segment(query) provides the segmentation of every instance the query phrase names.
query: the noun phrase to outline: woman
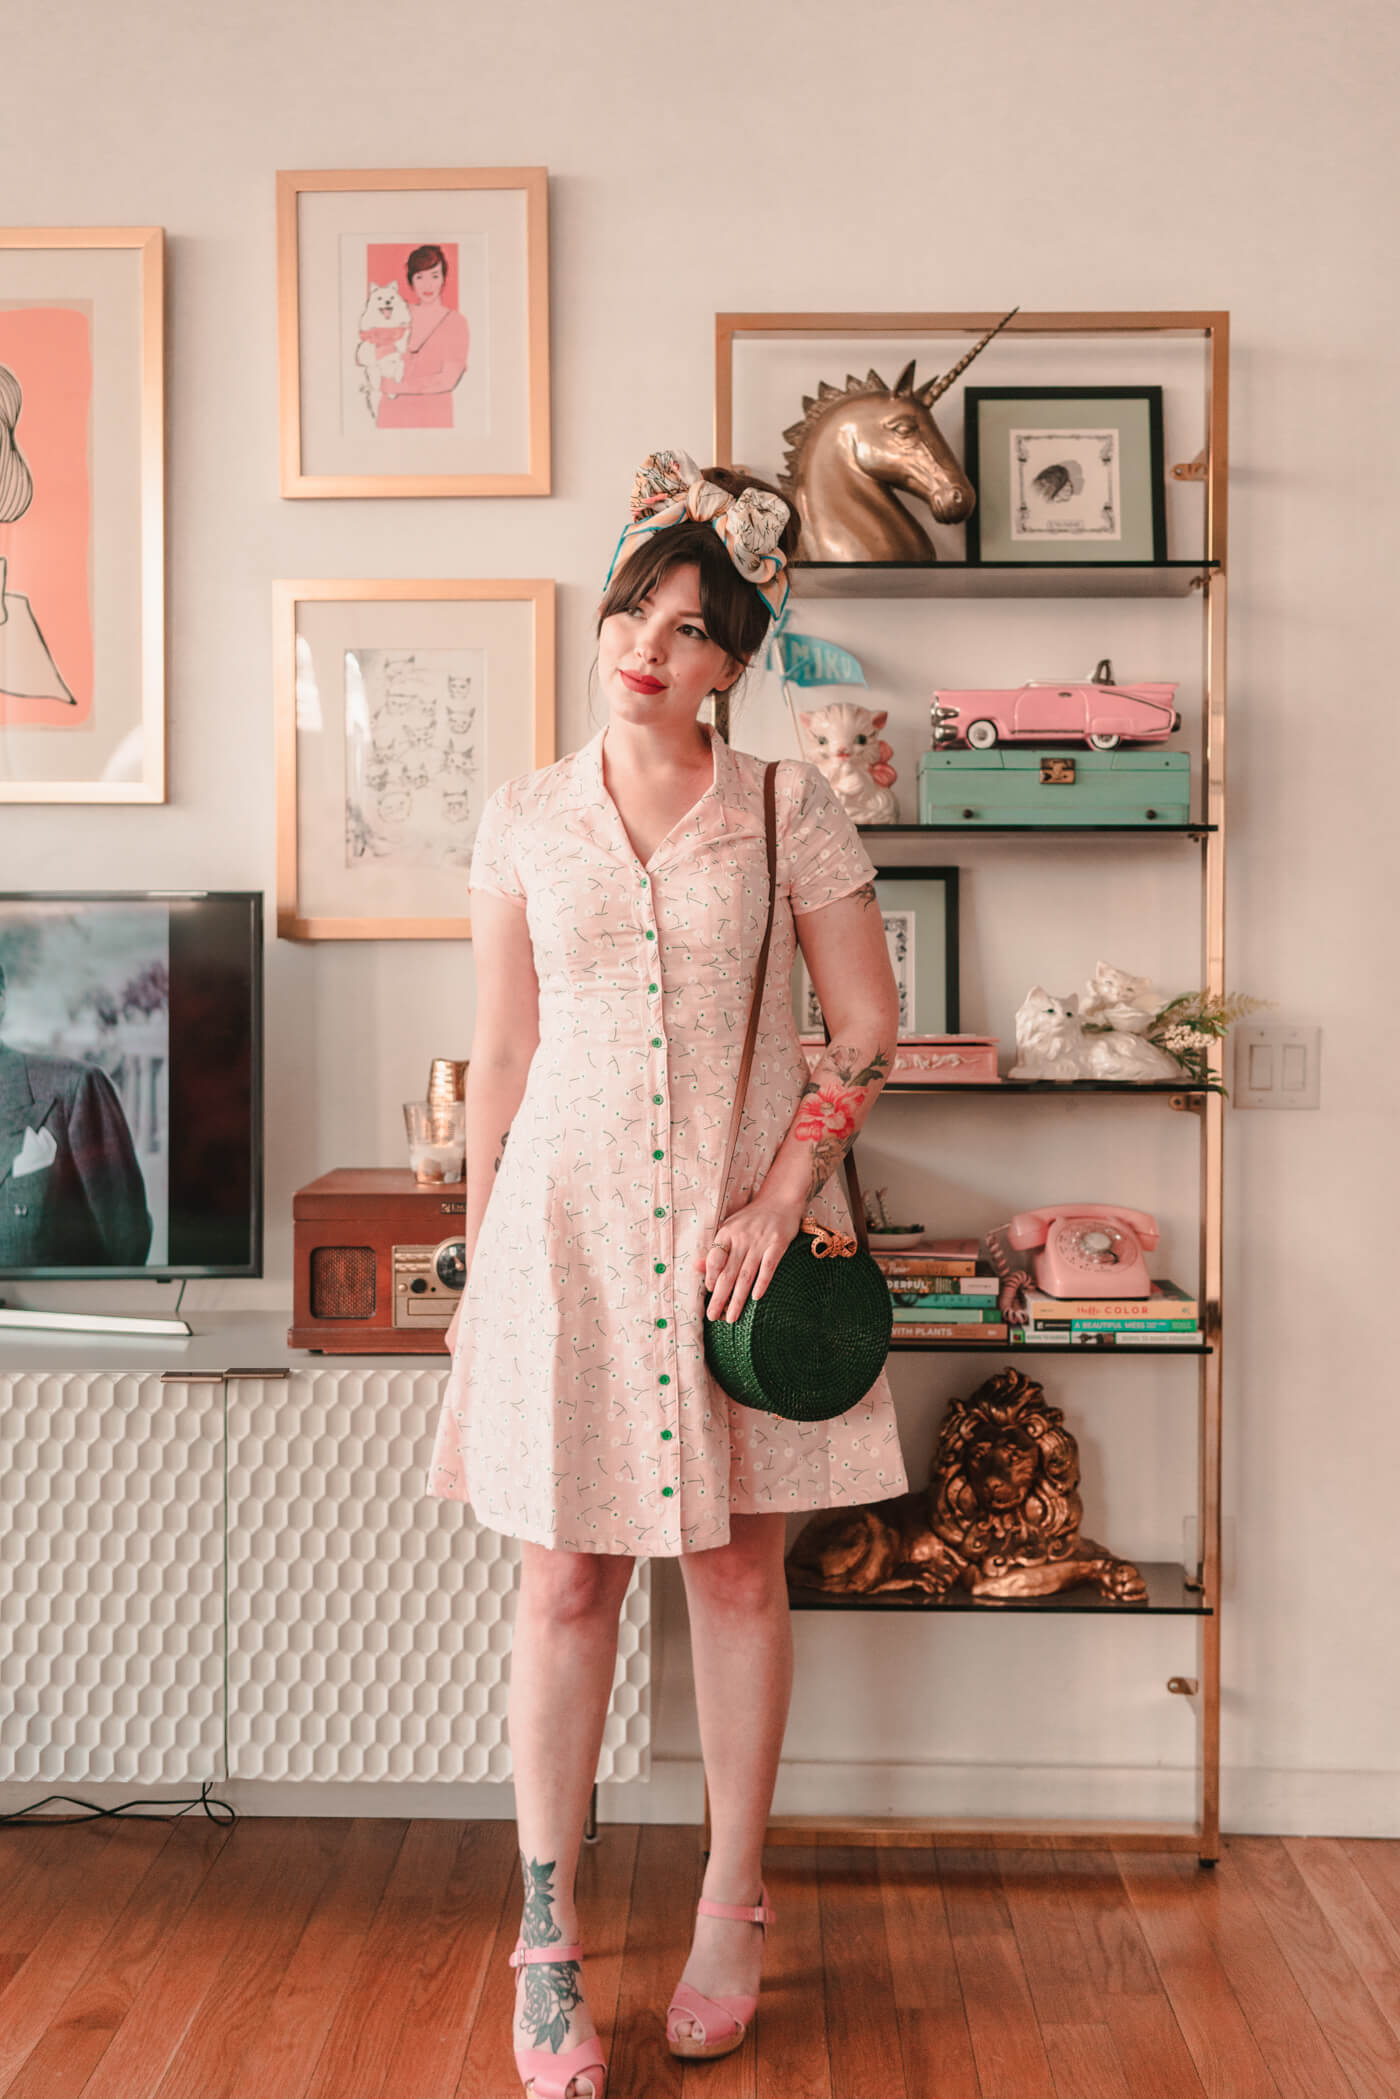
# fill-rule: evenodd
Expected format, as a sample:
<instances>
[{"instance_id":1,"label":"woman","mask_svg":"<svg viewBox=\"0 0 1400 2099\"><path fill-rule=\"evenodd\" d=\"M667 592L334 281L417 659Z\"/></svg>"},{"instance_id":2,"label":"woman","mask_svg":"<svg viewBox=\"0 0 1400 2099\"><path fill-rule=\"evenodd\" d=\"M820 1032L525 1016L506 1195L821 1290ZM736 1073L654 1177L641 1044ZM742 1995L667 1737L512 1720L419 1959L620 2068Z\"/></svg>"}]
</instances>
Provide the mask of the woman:
<instances>
[{"instance_id":1,"label":"woman","mask_svg":"<svg viewBox=\"0 0 1400 2099\"><path fill-rule=\"evenodd\" d=\"M453 428L452 392L466 370L469 350L469 326L463 314L443 301L448 262L441 246L429 243L410 252L404 272L410 295L410 327L401 380L384 376L377 422L378 428Z\"/></svg>"},{"instance_id":2,"label":"woman","mask_svg":"<svg viewBox=\"0 0 1400 2099\"><path fill-rule=\"evenodd\" d=\"M637 1555L680 1557L713 1831L693 1945L666 2022L673 2054L714 2057L739 2045L754 2008L768 1907L760 1864L791 1686L792 1652L783 1563L787 1513L882 1499L906 1486L887 1378L833 1422L797 1424L731 1403L704 1365L703 1317L737 1318L750 1292L760 1297L805 1213L848 1231L852 1222L835 1172L887 1074L897 1033L897 999L868 854L836 797L814 765L786 759L777 768L778 897L746 1113L721 1209L718 1183L768 899L761 765L696 718L707 696L732 688L782 605L797 522L769 484L663 451L644 462L598 612L599 668L610 719L580 751L498 787L485 806L470 871L479 1000L467 1089L466 1292L447 1342L454 1354L430 1475L432 1493L471 1501L481 1522L524 1541L508 1713L525 1899L517 1963L516 2062L532 2099L601 2099L607 2075L582 1990L574 1890L577 1855L614 1672L619 1609ZM794 942L799 939L832 1035L810 1079L790 1006Z\"/></svg>"}]
</instances>

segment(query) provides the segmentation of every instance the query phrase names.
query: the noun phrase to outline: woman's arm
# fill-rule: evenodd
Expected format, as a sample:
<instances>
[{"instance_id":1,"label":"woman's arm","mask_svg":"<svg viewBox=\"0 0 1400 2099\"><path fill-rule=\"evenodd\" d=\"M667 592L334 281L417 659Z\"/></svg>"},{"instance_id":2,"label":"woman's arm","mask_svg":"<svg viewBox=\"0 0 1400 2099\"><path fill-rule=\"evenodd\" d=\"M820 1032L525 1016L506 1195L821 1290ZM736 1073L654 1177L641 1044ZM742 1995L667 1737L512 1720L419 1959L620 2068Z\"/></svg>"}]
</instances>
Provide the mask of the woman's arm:
<instances>
[{"instance_id":1,"label":"woman's arm","mask_svg":"<svg viewBox=\"0 0 1400 2099\"><path fill-rule=\"evenodd\" d=\"M732 1253L702 1251L709 1316L737 1316L750 1289L759 1297L816 1193L842 1161L891 1070L898 1033L898 996L873 883L818 909L793 916L800 943L831 1037L806 1085L791 1126L752 1202L724 1222Z\"/></svg>"},{"instance_id":2,"label":"woman's arm","mask_svg":"<svg viewBox=\"0 0 1400 2099\"><path fill-rule=\"evenodd\" d=\"M414 395L447 392L454 388L465 370L469 351L469 326L464 316L451 312L438 326L420 349L406 351L404 377L396 382L386 375L383 384L384 391L394 395Z\"/></svg>"},{"instance_id":3,"label":"woman's arm","mask_svg":"<svg viewBox=\"0 0 1400 2099\"><path fill-rule=\"evenodd\" d=\"M538 982L524 904L487 889L473 888L470 893L477 986L477 1010L465 1087L466 1185L464 1232L466 1267L470 1268L480 1228L539 1038ZM466 1290L444 1337L449 1353L454 1349Z\"/></svg>"},{"instance_id":4,"label":"woman's arm","mask_svg":"<svg viewBox=\"0 0 1400 2099\"><path fill-rule=\"evenodd\" d=\"M805 1208L824 1183L841 1164L891 1070L898 1033L899 998L874 885L867 884L853 894L794 919L800 946L831 1036L806 1084L794 1121L762 1185Z\"/></svg>"}]
</instances>

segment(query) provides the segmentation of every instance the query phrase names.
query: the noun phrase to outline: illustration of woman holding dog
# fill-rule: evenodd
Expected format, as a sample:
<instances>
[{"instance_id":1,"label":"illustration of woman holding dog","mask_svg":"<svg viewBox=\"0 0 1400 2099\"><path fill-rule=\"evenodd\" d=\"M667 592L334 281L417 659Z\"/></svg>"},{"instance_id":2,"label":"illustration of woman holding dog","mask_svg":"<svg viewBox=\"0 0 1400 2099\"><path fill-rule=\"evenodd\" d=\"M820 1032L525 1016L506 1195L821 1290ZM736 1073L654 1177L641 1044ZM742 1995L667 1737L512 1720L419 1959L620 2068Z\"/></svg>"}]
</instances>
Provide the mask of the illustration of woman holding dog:
<instances>
[{"instance_id":1,"label":"illustration of woman holding dog","mask_svg":"<svg viewBox=\"0 0 1400 2099\"><path fill-rule=\"evenodd\" d=\"M378 428L421 429L453 427L452 393L467 367L470 336L466 317L443 301L448 265L442 247L429 243L411 251L405 268L411 318L402 379L384 377L377 421Z\"/></svg>"}]
</instances>

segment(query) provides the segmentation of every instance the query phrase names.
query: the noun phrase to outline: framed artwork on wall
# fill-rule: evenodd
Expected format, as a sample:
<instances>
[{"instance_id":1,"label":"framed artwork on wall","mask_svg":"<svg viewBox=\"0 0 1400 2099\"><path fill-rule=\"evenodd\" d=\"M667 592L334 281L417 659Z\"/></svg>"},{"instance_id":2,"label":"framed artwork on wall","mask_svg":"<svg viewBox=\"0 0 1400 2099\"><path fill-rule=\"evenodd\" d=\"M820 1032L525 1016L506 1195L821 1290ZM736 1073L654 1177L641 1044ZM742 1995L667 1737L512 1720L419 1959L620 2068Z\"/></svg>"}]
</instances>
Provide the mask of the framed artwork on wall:
<instances>
[{"instance_id":1,"label":"framed artwork on wall","mask_svg":"<svg viewBox=\"0 0 1400 2099\"><path fill-rule=\"evenodd\" d=\"M554 583L540 578L499 580L282 581L274 585L277 706L277 927L289 939L459 939L471 937L468 871L484 800L505 780L555 761Z\"/></svg>"},{"instance_id":2,"label":"framed artwork on wall","mask_svg":"<svg viewBox=\"0 0 1400 2099\"><path fill-rule=\"evenodd\" d=\"M550 493L547 169L527 168L280 172L277 178L281 492L285 498L527 495Z\"/></svg>"},{"instance_id":3,"label":"framed artwork on wall","mask_svg":"<svg viewBox=\"0 0 1400 2099\"><path fill-rule=\"evenodd\" d=\"M165 798L163 231L149 228L0 229L0 802L162 802Z\"/></svg>"},{"instance_id":4,"label":"framed artwork on wall","mask_svg":"<svg viewBox=\"0 0 1400 2099\"><path fill-rule=\"evenodd\" d=\"M1153 385L969 387L964 392L966 470L977 492L977 506L966 522L968 561L1159 563L1167 559L1162 387Z\"/></svg>"},{"instance_id":5,"label":"framed artwork on wall","mask_svg":"<svg viewBox=\"0 0 1400 2099\"><path fill-rule=\"evenodd\" d=\"M959 1030L958 919L958 870L954 867L877 867L876 893L900 1000L899 1037L957 1034ZM823 1013L800 949L794 967L794 1009L800 1035L822 1035Z\"/></svg>"}]
</instances>

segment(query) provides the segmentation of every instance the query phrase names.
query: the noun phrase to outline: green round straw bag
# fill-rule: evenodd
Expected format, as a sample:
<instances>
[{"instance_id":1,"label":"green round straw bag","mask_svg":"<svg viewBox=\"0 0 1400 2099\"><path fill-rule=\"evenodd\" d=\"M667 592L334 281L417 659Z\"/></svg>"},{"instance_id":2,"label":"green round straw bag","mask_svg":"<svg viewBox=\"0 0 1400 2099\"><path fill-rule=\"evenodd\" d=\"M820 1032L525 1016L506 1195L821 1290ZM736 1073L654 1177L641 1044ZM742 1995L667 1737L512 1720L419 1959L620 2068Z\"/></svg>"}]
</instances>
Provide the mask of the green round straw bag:
<instances>
[{"instance_id":1,"label":"green round straw bag","mask_svg":"<svg viewBox=\"0 0 1400 2099\"><path fill-rule=\"evenodd\" d=\"M808 1215L784 1252L761 1298L749 1294L737 1319L704 1318L705 1357L712 1374L730 1397L750 1407L792 1420L821 1421L843 1413L871 1388L885 1363L893 1331L893 1301L885 1277L868 1249L864 1213L854 1161L848 1152L845 1163L855 1237L824 1226ZM775 763L765 770L764 792L769 881L768 921L760 953L720 1185L718 1233L753 1053L771 935L776 885Z\"/></svg>"},{"instance_id":2,"label":"green round straw bag","mask_svg":"<svg viewBox=\"0 0 1400 2099\"><path fill-rule=\"evenodd\" d=\"M816 1250L829 1236L820 1227L815 1237L807 1220L783 1254L762 1297L748 1296L737 1320L705 1319L705 1353L710 1369L729 1396L751 1407L793 1420L825 1421L845 1411L870 1389L885 1364L893 1331L893 1303L886 1279L869 1251L856 1245L850 1254L819 1255Z\"/></svg>"}]
</instances>

